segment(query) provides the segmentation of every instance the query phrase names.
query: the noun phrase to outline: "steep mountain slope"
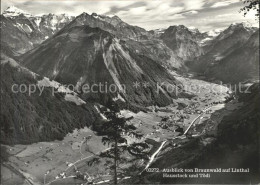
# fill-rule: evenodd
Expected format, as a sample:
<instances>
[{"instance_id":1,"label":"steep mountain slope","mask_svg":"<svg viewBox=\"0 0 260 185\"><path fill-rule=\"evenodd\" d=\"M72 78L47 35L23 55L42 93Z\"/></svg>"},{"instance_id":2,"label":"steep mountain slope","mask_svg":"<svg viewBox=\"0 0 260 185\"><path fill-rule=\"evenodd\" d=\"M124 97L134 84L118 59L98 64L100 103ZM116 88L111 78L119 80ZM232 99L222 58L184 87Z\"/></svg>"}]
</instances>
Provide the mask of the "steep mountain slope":
<instances>
[{"instance_id":1,"label":"steep mountain slope","mask_svg":"<svg viewBox=\"0 0 260 185\"><path fill-rule=\"evenodd\" d=\"M198 41L202 39L204 37L201 35L197 33L199 33L198 31L194 32L191 31L186 27L182 25L178 25L180 26L171 26L167 29L164 32L160 37L170 49L172 49L174 53L185 61L188 60L192 60L196 57L200 56L203 52L198 43Z\"/></svg>"},{"instance_id":2,"label":"steep mountain slope","mask_svg":"<svg viewBox=\"0 0 260 185\"><path fill-rule=\"evenodd\" d=\"M62 31L69 29L75 26L86 25L94 28L97 27L108 32L125 41L127 45L128 49L129 49L137 55L141 55L149 58L153 60L158 61L158 64L165 66L164 67L177 69L184 68L183 58L181 58L174 52L169 49L166 44L162 42L163 41L157 37L154 33L148 32L144 29L136 26L130 25L124 22L117 16L109 17L110 16L100 15L94 13L90 15L86 13L83 13L75 18L72 22L67 25Z\"/></svg>"},{"instance_id":3,"label":"steep mountain slope","mask_svg":"<svg viewBox=\"0 0 260 185\"><path fill-rule=\"evenodd\" d=\"M204 52L207 52L208 50L208 46L210 46L215 38L224 30L220 29L213 29L215 30L211 30L207 32L204 32L203 35L202 39L199 42L199 43L202 47Z\"/></svg>"},{"instance_id":4,"label":"steep mountain slope","mask_svg":"<svg viewBox=\"0 0 260 185\"><path fill-rule=\"evenodd\" d=\"M36 35L35 39L31 39L30 33L28 32L31 32L31 28L27 26L24 26L27 28L22 28L22 26L19 27L11 18L5 17L2 14L1 17L1 43L2 45L6 45L17 53L17 54L22 53L29 50L33 48L33 41L36 45L36 43L40 43L41 40L45 38L41 37L37 37ZM17 17L17 19L22 20L25 18L25 20L28 20L25 16L21 15L21 17Z\"/></svg>"},{"instance_id":5,"label":"steep mountain slope","mask_svg":"<svg viewBox=\"0 0 260 185\"><path fill-rule=\"evenodd\" d=\"M10 7L5 10L1 16L1 41L8 45L11 48L18 53L23 53L31 49L46 39L50 37L59 30L64 27L67 23L71 21L74 17L68 16L64 14L58 15L51 14L39 16L34 16L19 9L15 7Z\"/></svg>"},{"instance_id":6,"label":"steep mountain slope","mask_svg":"<svg viewBox=\"0 0 260 185\"><path fill-rule=\"evenodd\" d=\"M255 32L243 46L235 50L229 54L227 56L211 67L205 72L205 75L221 80L224 82L228 82L237 83L243 81L249 80L250 81L258 81L259 79L259 30Z\"/></svg>"},{"instance_id":7,"label":"steep mountain slope","mask_svg":"<svg viewBox=\"0 0 260 185\"><path fill-rule=\"evenodd\" d=\"M36 17L33 19L36 24L37 24L38 28L45 36L45 38L50 37L55 33L58 31L74 19L74 16L70 16L65 14L46 14L48 15L43 15L39 17Z\"/></svg>"},{"instance_id":8,"label":"steep mountain slope","mask_svg":"<svg viewBox=\"0 0 260 185\"><path fill-rule=\"evenodd\" d=\"M128 51L129 49L134 55L145 56L155 61L162 66L168 69L182 71L180 70L185 69L185 66L183 61L182 58L178 57L170 48L168 48L164 42L158 39L149 39L147 40L138 41L132 40L125 40L127 41L121 43L126 46Z\"/></svg>"},{"instance_id":9,"label":"steep mountain slope","mask_svg":"<svg viewBox=\"0 0 260 185\"><path fill-rule=\"evenodd\" d=\"M128 102L145 105L152 104L164 105L169 104L176 95L176 92L167 92L156 83L170 84L174 87L180 83L172 76L157 62L144 55L137 55L127 48L124 41L120 40L108 32L104 31L99 28L93 28L84 25L82 26L75 26L71 28L67 27L63 29L52 38L46 41L38 47L22 56L22 62L30 69L40 74L54 79L62 83L73 84L80 88L85 84L91 85L98 84L116 85L117 91L109 94L109 96L118 96L118 92ZM98 93L89 93L85 94L102 102L106 101L107 97ZM143 83L147 84L143 88Z\"/></svg>"},{"instance_id":10,"label":"steep mountain slope","mask_svg":"<svg viewBox=\"0 0 260 185\"><path fill-rule=\"evenodd\" d=\"M214 40L212 40L210 44L207 45L204 50L205 54L197 58L189 64L193 70L204 73L209 67L209 66L216 65L218 64L220 60L224 58L237 49L244 45L252 34L258 29L254 28L250 28L246 27L244 23L241 23L237 24L233 24L231 25L217 36Z\"/></svg>"},{"instance_id":11,"label":"steep mountain slope","mask_svg":"<svg viewBox=\"0 0 260 185\"><path fill-rule=\"evenodd\" d=\"M196 40L198 44L200 44L202 40L210 36L208 32L201 32L196 28L191 28L193 29L189 28L189 30L192 34L194 39Z\"/></svg>"},{"instance_id":12,"label":"steep mountain slope","mask_svg":"<svg viewBox=\"0 0 260 185\"><path fill-rule=\"evenodd\" d=\"M212 56L215 57L215 60L219 60L216 58L221 58L221 56L225 55L227 50L230 52L234 49L239 47L243 45L248 39L256 29L247 27L244 23L240 23L236 24L232 24L226 29L217 36L214 40L212 44L209 48L209 52L207 54Z\"/></svg>"},{"instance_id":13,"label":"steep mountain slope","mask_svg":"<svg viewBox=\"0 0 260 185\"><path fill-rule=\"evenodd\" d=\"M156 61L160 64L166 67L171 68L180 68L184 66L181 58L179 57L172 51L159 39L153 33L149 32L142 28L136 26L130 25L124 22L117 16L109 17L110 16L100 15L94 13L90 15L86 13L80 15L63 29L64 30L68 29L75 26L82 25L87 25L91 27L98 27L113 34L126 42L126 47L137 55L142 55L147 57Z\"/></svg>"},{"instance_id":14,"label":"steep mountain slope","mask_svg":"<svg viewBox=\"0 0 260 185\"><path fill-rule=\"evenodd\" d=\"M14 58L19 54L13 50L15 49L10 48L10 47L7 43L3 42L0 42L1 54L4 54L9 57Z\"/></svg>"},{"instance_id":15,"label":"steep mountain slope","mask_svg":"<svg viewBox=\"0 0 260 185\"><path fill-rule=\"evenodd\" d=\"M69 29L75 26L86 25L87 25L94 28L97 27L101 28L101 29L109 32L121 38L128 39L128 38L138 40L146 38L149 34L145 29L135 26L130 25L124 22L117 16L109 17L110 16L100 15L94 13L90 15L86 13L82 13L82 14L76 17L72 22L67 25L64 29Z\"/></svg>"},{"instance_id":16,"label":"steep mountain slope","mask_svg":"<svg viewBox=\"0 0 260 185\"><path fill-rule=\"evenodd\" d=\"M36 74L21 66L12 59L2 54L1 57L1 135L1 143L12 144L20 143L24 144L42 141L48 141L57 139L61 139L69 132L76 128L80 128L86 126L91 126L95 119L98 117L93 105L82 100L76 94L55 81L51 81L47 78L43 78ZM28 89L35 90L34 93L29 94Z\"/></svg>"}]
</instances>

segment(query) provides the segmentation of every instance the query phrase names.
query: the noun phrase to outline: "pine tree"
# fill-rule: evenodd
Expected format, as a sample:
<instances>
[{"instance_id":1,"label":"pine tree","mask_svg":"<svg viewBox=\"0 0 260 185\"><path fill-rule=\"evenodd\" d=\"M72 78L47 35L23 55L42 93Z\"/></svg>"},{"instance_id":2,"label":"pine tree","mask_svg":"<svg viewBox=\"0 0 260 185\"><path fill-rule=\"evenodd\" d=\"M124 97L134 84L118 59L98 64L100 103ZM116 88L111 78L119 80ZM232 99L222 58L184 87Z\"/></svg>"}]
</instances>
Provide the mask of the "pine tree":
<instances>
[{"instance_id":1,"label":"pine tree","mask_svg":"<svg viewBox=\"0 0 260 185\"><path fill-rule=\"evenodd\" d=\"M110 146L110 148L102 152L96 157L89 162L89 165L93 165L95 163L100 162L100 158L108 158L114 161L111 163L107 162L107 164L113 172L114 176L113 177L113 184L118 184L118 177L124 175L124 170L119 167L119 162L125 162L128 160L122 155L126 152L132 156L135 156L136 160L147 158L147 152L146 152L149 147L146 143L142 142L138 143L131 143L130 145L125 137L127 135L133 137L140 140L143 135L137 132L136 127L131 124L127 123L128 120L120 114L120 110L118 106L113 101L109 101L107 105L107 110L102 112L108 120L101 126L102 130L105 134L102 138L102 144Z\"/></svg>"}]
</instances>

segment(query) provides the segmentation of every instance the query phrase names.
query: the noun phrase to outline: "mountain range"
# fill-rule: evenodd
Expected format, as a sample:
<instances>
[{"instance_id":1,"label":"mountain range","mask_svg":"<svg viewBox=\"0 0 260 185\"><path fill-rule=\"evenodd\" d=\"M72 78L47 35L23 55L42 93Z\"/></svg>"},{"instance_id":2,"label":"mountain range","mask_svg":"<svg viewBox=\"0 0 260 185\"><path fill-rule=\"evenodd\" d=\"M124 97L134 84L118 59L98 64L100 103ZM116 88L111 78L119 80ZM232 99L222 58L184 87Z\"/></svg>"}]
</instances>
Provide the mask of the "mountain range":
<instances>
[{"instance_id":1,"label":"mountain range","mask_svg":"<svg viewBox=\"0 0 260 185\"><path fill-rule=\"evenodd\" d=\"M192 60L196 57L202 55L203 51L201 47L199 46L199 42L205 37L198 30L192 31L190 30L186 27L182 25L178 26L171 26L164 31L161 35L160 37L170 49L172 49L176 55L186 61L187 60Z\"/></svg>"},{"instance_id":2,"label":"mountain range","mask_svg":"<svg viewBox=\"0 0 260 185\"><path fill-rule=\"evenodd\" d=\"M30 50L41 43L45 40L50 37L72 20L75 17L62 14L60 15L50 14L38 16L34 16L24 11L12 6L6 9L1 16L1 45L6 45L12 49L15 53L17 55L24 53L29 50Z\"/></svg>"},{"instance_id":3,"label":"mountain range","mask_svg":"<svg viewBox=\"0 0 260 185\"><path fill-rule=\"evenodd\" d=\"M212 40L209 45L203 46L208 49L204 49L205 53L192 61L188 62L190 69L197 72L202 73L207 76L215 79L220 80L226 83L236 83L248 80L252 80L253 81L258 80L259 75L259 54L257 51L259 47L259 29L255 28L246 27L246 25L242 23L234 24L231 25Z\"/></svg>"},{"instance_id":4,"label":"mountain range","mask_svg":"<svg viewBox=\"0 0 260 185\"><path fill-rule=\"evenodd\" d=\"M69 131L76 127L90 126L100 117L98 112L93 108L95 104L105 104L110 99L117 101L122 107L135 111L144 110L149 105L165 106L174 102L173 100L182 97L190 98L194 95L186 92L177 93L184 86L173 74L181 75L190 72L202 74L211 79L221 80L227 83L236 83L250 80L254 81L258 80L259 42L259 28L250 28L243 24L233 24L223 31L218 30L203 33L196 29L191 29L181 25L173 25L168 28L148 31L140 27L131 25L123 21L117 16L111 16L83 13L75 17L63 14L59 15L51 14L34 16L24 11L14 7L9 7L1 16L1 65L4 69L1 74L4 91L1 95L5 102L6 110L1 113L1 119L6 123L1 129L4 143L13 138L12 143L27 143L63 137ZM90 85L99 84L115 85L118 90L105 94L99 93L84 93L80 90L79 92L59 93L54 96L45 95L40 98L36 95L30 96L14 94L9 91L13 83L37 84L45 78L44 84L56 84L55 88L62 86L67 87L70 83L80 89L86 84ZM167 86L174 88L172 92L167 91ZM32 120L29 112L33 112L35 120ZM23 131L29 124L28 133ZM16 112L18 119L11 117ZM67 101L72 99L77 101ZM50 126L53 121L54 126Z\"/></svg>"},{"instance_id":5,"label":"mountain range","mask_svg":"<svg viewBox=\"0 0 260 185\"><path fill-rule=\"evenodd\" d=\"M171 99L177 96L173 93L168 93L162 89L161 93L156 93L156 83L165 82L176 86L180 83L163 67L151 58L141 55L137 55L128 49L127 43L117 38L112 34L99 28L93 28L85 25L72 27L69 23L68 28L66 26L50 39L46 41L41 45L21 56L21 63L33 71L39 74L58 81L64 84L71 84L79 86L86 84L100 84L116 85L121 96L125 98L127 102L138 104L147 105L151 104L166 105L173 101ZM144 88L134 88L132 84L136 82L141 83L148 83L150 87ZM102 96L95 94L90 94L92 98L106 98L106 96ZM123 91L123 85L126 85L126 92ZM112 96L118 96L116 93ZM100 102L105 103L103 99Z\"/></svg>"}]
</instances>

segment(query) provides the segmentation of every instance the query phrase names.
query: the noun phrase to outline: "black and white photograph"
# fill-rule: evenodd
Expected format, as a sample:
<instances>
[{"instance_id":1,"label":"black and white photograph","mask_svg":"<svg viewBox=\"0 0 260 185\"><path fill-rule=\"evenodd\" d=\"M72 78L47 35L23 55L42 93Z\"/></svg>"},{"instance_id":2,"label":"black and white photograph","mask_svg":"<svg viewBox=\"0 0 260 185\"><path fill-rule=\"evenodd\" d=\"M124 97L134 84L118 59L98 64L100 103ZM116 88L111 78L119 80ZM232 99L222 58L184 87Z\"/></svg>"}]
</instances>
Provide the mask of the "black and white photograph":
<instances>
[{"instance_id":1,"label":"black and white photograph","mask_svg":"<svg viewBox=\"0 0 260 185\"><path fill-rule=\"evenodd\" d=\"M259 0L1 0L1 35L0 39L1 53L0 75L1 79L0 140L1 150L1 185L87 185L91 184L108 185L197 185L260 185L260 101L259 68Z\"/></svg>"}]
</instances>

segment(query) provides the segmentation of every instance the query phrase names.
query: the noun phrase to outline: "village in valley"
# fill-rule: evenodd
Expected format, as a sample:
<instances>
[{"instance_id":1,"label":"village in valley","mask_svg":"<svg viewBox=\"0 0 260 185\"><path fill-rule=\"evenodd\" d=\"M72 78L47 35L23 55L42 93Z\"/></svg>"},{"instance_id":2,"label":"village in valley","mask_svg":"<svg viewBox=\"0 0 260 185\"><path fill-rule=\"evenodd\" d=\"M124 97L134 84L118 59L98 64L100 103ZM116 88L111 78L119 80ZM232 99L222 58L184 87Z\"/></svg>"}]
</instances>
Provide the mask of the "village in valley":
<instances>
[{"instance_id":1,"label":"village in valley","mask_svg":"<svg viewBox=\"0 0 260 185\"><path fill-rule=\"evenodd\" d=\"M160 107L154 106L148 107L149 111L145 112L142 111L137 113L127 110L121 110L121 115L128 119L130 123L136 127L138 132L142 133L143 137L139 140L127 135L125 136L129 143L144 141L149 144L150 156L162 149L164 144L168 143L175 147L181 147L183 142L187 142L190 138L205 135L203 143L207 144L211 142L213 137L216 132L217 126L224 115L241 105L234 100L234 96L227 87L224 91L214 92L208 92L208 89L201 90L200 92L190 99L180 98L174 101L175 103L165 107ZM68 134L62 141L46 142L35 143L27 146L21 145L8 146L8 151L13 162L9 164L18 170L34 183L54 184L57 182L76 182L103 183L111 180L111 173L109 169L105 168L107 161L103 160L98 164L90 167L88 163L93 157L103 151L109 150L108 146L103 145L101 141L103 137L96 135L91 129L85 128L83 129L75 129L73 133ZM212 84L208 82L186 78L180 79L187 84L191 83L200 85L204 83ZM140 160L136 164L142 169L149 161ZM122 164L122 168L126 170L134 164ZM214 89L223 90L223 88L219 85Z\"/></svg>"}]
</instances>

